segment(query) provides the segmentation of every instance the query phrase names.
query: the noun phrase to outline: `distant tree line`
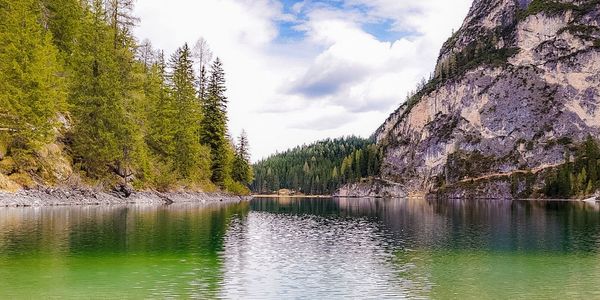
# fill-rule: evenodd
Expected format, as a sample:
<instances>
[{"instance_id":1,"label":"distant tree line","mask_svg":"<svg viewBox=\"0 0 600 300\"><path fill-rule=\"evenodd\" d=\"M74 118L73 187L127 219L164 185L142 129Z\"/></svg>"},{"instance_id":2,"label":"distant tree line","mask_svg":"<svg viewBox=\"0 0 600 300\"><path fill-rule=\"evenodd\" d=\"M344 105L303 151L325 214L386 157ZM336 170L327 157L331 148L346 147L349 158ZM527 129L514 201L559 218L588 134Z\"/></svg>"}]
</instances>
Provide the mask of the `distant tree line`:
<instances>
[{"instance_id":1,"label":"distant tree line","mask_svg":"<svg viewBox=\"0 0 600 300\"><path fill-rule=\"evenodd\" d=\"M243 134L236 145L228 135L225 73L220 58L213 59L206 41L202 39L191 49L186 43L167 59L162 51L156 51L148 40L140 43L132 36L133 28L138 20L133 16L134 0L0 0L0 174L26 187L41 183L56 181L42 158L45 147L50 144L64 144L64 152L74 167L74 172L90 184L135 186L141 188L169 189L182 186L207 190L218 188L244 193L252 180L247 136Z\"/></svg>"},{"instance_id":2,"label":"distant tree line","mask_svg":"<svg viewBox=\"0 0 600 300\"><path fill-rule=\"evenodd\" d=\"M254 165L255 179L251 186L252 191L258 193L272 193L282 189L288 189L305 194L332 194L343 184L356 181L371 176L378 176L382 157L381 150L370 140L354 137L329 139L309 145L300 146L283 153L277 154L259 162Z\"/></svg>"}]
</instances>

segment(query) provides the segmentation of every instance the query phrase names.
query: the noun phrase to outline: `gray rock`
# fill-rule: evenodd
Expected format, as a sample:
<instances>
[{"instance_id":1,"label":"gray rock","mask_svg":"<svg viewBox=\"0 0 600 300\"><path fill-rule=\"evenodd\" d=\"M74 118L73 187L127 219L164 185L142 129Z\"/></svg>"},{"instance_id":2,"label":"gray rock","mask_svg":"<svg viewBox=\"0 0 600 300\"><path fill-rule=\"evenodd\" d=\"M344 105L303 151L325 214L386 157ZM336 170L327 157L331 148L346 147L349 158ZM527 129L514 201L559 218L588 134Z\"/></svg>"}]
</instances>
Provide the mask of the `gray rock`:
<instances>
[{"instance_id":1,"label":"gray rock","mask_svg":"<svg viewBox=\"0 0 600 300\"><path fill-rule=\"evenodd\" d=\"M381 179L402 186L401 192L396 186L399 195L421 192L443 194L450 197L510 198L524 195L542 184L547 171L565 162L565 155L573 145L581 142L589 135L600 137L600 49L596 46L600 39L600 4L588 5L578 11L567 10L560 13L540 13L524 17L520 10L532 1L526 0L476 0L461 28L442 48L436 71L447 69L450 64L457 70L467 70L417 95L412 103L403 105L387 119L374 135L385 151ZM457 54L479 45L486 39L494 44L487 51L491 53L499 49L519 49L504 61L491 63L484 60L472 65L455 66ZM343 187L339 193L350 194L376 190L377 182L371 190L363 184ZM584 33L572 32L584 27L590 29Z\"/></svg>"}]
</instances>

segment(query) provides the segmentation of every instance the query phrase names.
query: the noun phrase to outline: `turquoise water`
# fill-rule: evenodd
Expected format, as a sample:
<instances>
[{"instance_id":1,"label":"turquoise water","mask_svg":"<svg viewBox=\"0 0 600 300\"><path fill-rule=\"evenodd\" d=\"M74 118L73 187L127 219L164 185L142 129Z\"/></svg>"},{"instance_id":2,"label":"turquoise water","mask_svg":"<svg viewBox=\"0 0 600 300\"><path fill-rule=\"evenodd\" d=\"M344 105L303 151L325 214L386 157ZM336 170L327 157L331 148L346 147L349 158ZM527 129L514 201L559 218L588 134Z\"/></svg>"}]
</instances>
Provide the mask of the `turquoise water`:
<instances>
[{"instance_id":1,"label":"turquoise water","mask_svg":"<svg viewBox=\"0 0 600 300\"><path fill-rule=\"evenodd\" d=\"M59 299L155 298L238 299L336 299L349 298L372 299L399 298L440 299L600 299L600 208L595 204L564 202L512 202L343 199L258 199L244 203L203 207L194 205L102 207L0 208L0 299L54 298Z\"/></svg>"}]
</instances>

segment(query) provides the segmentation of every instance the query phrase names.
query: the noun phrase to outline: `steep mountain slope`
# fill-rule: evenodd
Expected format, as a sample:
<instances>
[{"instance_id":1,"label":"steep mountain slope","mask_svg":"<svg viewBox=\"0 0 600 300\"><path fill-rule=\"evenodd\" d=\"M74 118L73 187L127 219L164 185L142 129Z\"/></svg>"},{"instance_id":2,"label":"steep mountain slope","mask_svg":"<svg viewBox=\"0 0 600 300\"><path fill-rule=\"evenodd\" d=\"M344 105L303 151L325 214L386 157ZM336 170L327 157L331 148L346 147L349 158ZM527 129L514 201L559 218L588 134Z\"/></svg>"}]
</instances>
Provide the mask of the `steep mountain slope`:
<instances>
[{"instance_id":1,"label":"steep mountain slope","mask_svg":"<svg viewBox=\"0 0 600 300\"><path fill-rule=\"evenodd\" d=\"M468 15L459 31L446 42L441 50L434 78L418 93L389 117L376 133L377 142L385 149L382 176L384 181L402 185L406 193L427 192L459 197L469 196L484 197L528 197L538 195L556 168L573 159L576 149L590 136L598 138L600 134L600 1L475 0ZM347 188L340 193L352 193Z\"/></svg>"}]
</instances>

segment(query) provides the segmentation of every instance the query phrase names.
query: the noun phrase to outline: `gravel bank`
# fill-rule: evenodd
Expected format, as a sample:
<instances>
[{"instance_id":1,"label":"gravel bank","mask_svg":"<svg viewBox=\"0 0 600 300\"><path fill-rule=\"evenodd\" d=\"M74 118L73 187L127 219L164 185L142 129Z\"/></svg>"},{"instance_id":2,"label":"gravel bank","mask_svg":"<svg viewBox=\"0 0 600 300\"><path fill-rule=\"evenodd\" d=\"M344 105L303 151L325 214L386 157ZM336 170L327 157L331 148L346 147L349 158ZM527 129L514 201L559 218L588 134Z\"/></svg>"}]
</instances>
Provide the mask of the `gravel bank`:
<instances>
[{"instance_id":1,"label":"gravel bank","mask_svg":"<svg viewBox=\"0 0 600 300\"><path fill-rule=\"evenodd\" d=\"M249 200L250 198L217 193L187 192L178 192L162 193L154 191L134 192L129 197L125 197L117 193L111 193L96 191L89 189L47 189L43 190L23 190L16 193L0 192L0 207L25 207L87 205L114 205L133 204L160 205L178 203L235 203Z\"/></svg>"}]
</instances>

